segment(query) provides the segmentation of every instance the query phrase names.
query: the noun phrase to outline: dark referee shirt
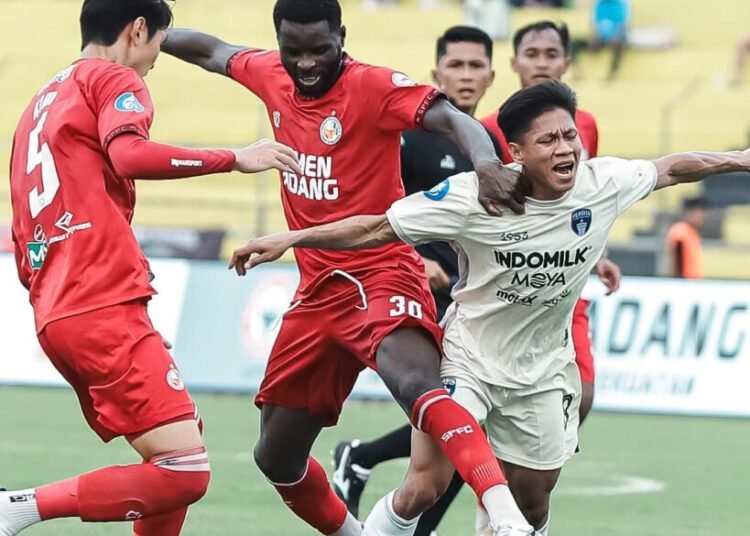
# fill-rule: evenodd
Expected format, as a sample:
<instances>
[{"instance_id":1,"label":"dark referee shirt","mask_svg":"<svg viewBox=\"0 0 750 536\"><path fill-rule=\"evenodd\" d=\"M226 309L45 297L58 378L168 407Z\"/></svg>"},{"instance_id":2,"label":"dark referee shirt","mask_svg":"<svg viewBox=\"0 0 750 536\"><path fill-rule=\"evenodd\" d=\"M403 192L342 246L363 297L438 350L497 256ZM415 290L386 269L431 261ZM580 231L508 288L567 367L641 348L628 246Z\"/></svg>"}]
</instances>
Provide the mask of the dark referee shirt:
<instances>
[{"instance_id":1,"label":"dark referee shirt","mask_svg":"<svg viewBox=\"0 0 750 536\"><path fill-rule=\"evenodd\" d=\"M443 135L422 130L414 130L402 132L401 155L401 173L407 195L432 188L446 178L459 173L474 170L471 162L460 150L457 145ZM438 262L451 280L451 288L458 278L457 253L447 242L433 242L416 247L421 256ZM438 317L440 319L451 302L450 288L432 292L437 304ZM494 135L488 131L497 154L501 157L501 150L498 142Z\"/></svg>"}]
</instances>

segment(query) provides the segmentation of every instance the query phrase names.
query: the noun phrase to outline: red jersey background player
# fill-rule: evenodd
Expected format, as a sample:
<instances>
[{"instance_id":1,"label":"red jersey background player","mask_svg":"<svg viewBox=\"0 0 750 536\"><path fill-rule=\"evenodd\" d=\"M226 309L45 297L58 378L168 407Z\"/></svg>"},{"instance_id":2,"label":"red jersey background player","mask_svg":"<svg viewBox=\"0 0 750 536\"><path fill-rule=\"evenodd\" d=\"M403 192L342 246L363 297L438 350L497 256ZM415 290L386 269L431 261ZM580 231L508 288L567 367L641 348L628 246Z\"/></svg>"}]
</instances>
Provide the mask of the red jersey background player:
<instances>
[{"instance_id":1,"label":"red jersey background player","mask_svg":"<svg viewBox=\"0 0 750 536\"><path fill-rule=\"evenodd\" d=\"M371 515L368 523L390 523L396 534L413 528L417 518L443 491L426 486L420 474L440 468L420 461L419 453L439 449L430 435L485 503L499 530L501 523L516 522L527 527L480 427L442 388L439 371L441 333L435 321L435 308L420 259L410 247L390 245L361 252L295 251L302 278L293 303L284 317L256 402L262 410L262 429L254 454L259 467L295 514L324 534L359 534L362 528L331 489L322 466L309 455L311 447L322 428L336 423L343 403L363 367L375 368L421 434L405 487L389 499L392 515L384 521ZM400 131L419 127L449 135L467 153L480 177L480 200L488 197L487 189L504 183L506 203L517 204L523 196L512 187L515 181L501 165L484 127L449 104L435 88L417 85L402 73L358 62L343 52L346 34L337 0L278 0L273 11L279 51L232 46L214 37L189 30L170 30L162 48L168 53L234 79L264 100L276 139L298 150L303 174L283 173L281 179L282 204L290 229L300 229L359 213L379 213L404 194L399 165Z\"/></svg>"},{"instance_id":2,"label":"red jersey background player","mask_svg":"<svg viewBox=\"0 0 750 536\"><path fill-rule=\"evenodd\" d=\"M550 21L542 21L527 25L517 30L513 37L514 55L511 59L511 66L519 76L522 88L554 80L560 80L570 65L569 34L565 24L559 26ZM589 300L579 299L573 315L572 335L583 388L580 409L580 424L584 421L591 409L593 403L595 375L589 328L588 310ZM592 114L584 110L577 109L575 120L583 147L582 159L596 157L598 153L598 132L596 122ZM619 267L604 257L597 265L596 272L608 288L609 293L617 290L621 276ZM497 123L498 110L495 111L481 120L482 124L497 136L502 149L502 157L505 163L512 163L508 144Z\"/></svg>"},{"instance_id":3,"label":"red jersey background player","mask_svg":"<svg viewBox=\"0 0 750 536\"><path fill-rule=\"evenodd\" d=\"M136 536L175 536L180 533L188 506L205 495L211 474L195 408L177 368L147 315L146 304L153 294L147 262L130 227L135 201L134 178L178 178L237 169L248 173L269 168L298 169L294 151L275 142L266 141L239 151L182 149L148 141L154 109L143 79L155 62L164 33L173 18L169 7L163 0L85 0L81 13L82 57L56 75L37 92L20 119L14 137L10 170L13 242L20 280L30 293L39 341L52 363L75 390L88 425L105 441L124 435L145 463L104 468L69 479L32 489L0 493L0 535L11 536L39 521L74 516L86 521L133 521Z\"/></svg>"}]
</instances>

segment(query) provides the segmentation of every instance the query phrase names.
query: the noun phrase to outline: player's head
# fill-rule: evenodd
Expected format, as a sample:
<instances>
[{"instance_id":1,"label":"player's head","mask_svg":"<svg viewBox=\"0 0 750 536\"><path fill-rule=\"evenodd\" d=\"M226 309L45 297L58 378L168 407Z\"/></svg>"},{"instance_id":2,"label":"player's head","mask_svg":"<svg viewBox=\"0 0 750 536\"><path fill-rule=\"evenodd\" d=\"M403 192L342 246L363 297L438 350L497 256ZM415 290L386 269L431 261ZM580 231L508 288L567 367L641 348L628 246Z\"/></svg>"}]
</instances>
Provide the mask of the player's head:
<instances>
[{"instance_id":1,"label":"player's head","mask_svg":"<svg viewBox=\"0 0 750 536\"><path fill-rule=\"evenodd\" d=\"M573 187L582 149L575 121L577 102L575 94L565 83L555 81L524 88L516 92L501 106L498 118L498 125L509 143L509 149L514 161L522 165L524 174L531 182L534 197L541 199L556 199Z\"/></svg>"},{"instance_id":2,"label":"player's head","mask_svg":"<svg viewBox=\"0 0 750 536\"><path fill-rule=\"evenodd\" d=\"M694 197L688 197L683 200L683 220L699 230L702 229L705 224L707 213L707 209L709 208L707 200L699 196Z\"/></svg>"},{"instance_id":3,"label":"player's head","mask_svg":"<svg viewBox=\"0 0 750 536\"><path fill-rule=\"evenodd\" d=\"M116 50L114 56L118 61L135 69L141 76L145 76L153 66L159 53L165 30L172 24L172 12L165 0L84 0L80 18L82 50L89 46L111 47Z\"/></svg>"},{"instance_id":4,"label":"player's head","mask_svg":"<svg viewBox=\"0 0 750 536\"><path fill-rule=\"evenodd\" d=\"M485 32L477 28L469 26L452 26L436 42L436 66L432 73L435 82L438 86L458 108L472 116L478 103L494 80L494 72L492 65L493 42Z\"/></svg>"},{"instance_id":5,"label":"player's head","mask_svg":"<svg viewBox=\"0 0 750 536\"><path fill-rule=\"evenodd\" d=\"M346 31L341 19L341 9L338 0L277 0L274 9L273 16L282 63L295 84L299 93L306 96L317 97L328 91L337 80L342 67L343 49Z\"/></svg>"},{"instance_id":6,"label":"player's head","mask_svg":"<svg viewBox=\"0 0 750 536\"><path fill-rule=\"evenodd\" d=\"M512 69L519 75L522 87L543 83L553 80L560 80L570 65L569 42L570 42L568 29L565 24L558 25L549 21L540 21L523 27L516 31L513 38L513 44L514 54L511 60Z\"/></svg>"}]
</instances>

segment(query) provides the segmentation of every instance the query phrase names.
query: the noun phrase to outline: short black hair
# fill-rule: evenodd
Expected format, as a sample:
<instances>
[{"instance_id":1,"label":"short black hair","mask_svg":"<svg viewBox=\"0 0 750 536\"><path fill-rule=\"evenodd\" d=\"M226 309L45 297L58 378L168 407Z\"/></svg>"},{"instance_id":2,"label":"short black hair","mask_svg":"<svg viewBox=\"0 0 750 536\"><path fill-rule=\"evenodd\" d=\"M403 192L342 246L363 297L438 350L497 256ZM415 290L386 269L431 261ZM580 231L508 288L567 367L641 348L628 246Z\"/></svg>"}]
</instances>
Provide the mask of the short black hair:
<instances>
[{"instance_id":1,"label":"short black hair","mask_svg":"<svg viewBox=\"0 0 750 536\"><path fill-rule=\"evenodd\" d=\"M521 42L526 35L531 32L540 32L546 30L553 30L558 34L564 51L566 56L569 55L570 49L570 37L567 25L563 23L558 25L551 21L540 21L526 25L516 31L513 37L513 44L514 54L517 55Z\"/></svg>"},{"instance_id":2,"label":"short black hair","mask_svg":"<svg viewBox=\"0 0 750 536\"><path fill-rule=\"evenodd\" d=\"M280 31L281 24L283 20L303 24L327 21L331 31L335 31L342 27L342 18L341 7L338 0L277 0L273 12L273 17L275 29L277 33Z\"/></svg>"},{"instance_id":3,"label":"short black hair","mask_svg":"<svg viewBox=\"0 0 750 536\"><path fill-rule=\"evenodd\" d=\"M167 28L171 25L173 18L171 9L165 0L84 0L80 17L80 23L82 42L82 49L93 42L107 46L114 44L125 27L139 17L144 17L147 25L149 39L153 38L158 30Z\"/></svg>"},{"instance_id":4,"label":"short black hair","mask_svg":"<svg viewBox=\"0 0 750 536\"><path fill-rule=\"evenodd\" d=\"M448 43L470 42L484 45L487 57L491 60L493 53L493 41L487 33L476 27L459 25L448 28L441 37L438 38L436 44L436 61L446 54Z\"/></svg>"},{"instance_id":5,"label":"short black hair","mask_svg":"<svg viewBox=\"0 0 750 536\"><path fill-rule=\"evenodd\" d=\"M545 113L558 108L565 109L575 121L577 106L577 98L575 92L563 82L551 81L521 89L508 98L500 108L497 122L500 129L508 141L518 143L528 131L533 121Z\"/></svg>"}]
</instances>

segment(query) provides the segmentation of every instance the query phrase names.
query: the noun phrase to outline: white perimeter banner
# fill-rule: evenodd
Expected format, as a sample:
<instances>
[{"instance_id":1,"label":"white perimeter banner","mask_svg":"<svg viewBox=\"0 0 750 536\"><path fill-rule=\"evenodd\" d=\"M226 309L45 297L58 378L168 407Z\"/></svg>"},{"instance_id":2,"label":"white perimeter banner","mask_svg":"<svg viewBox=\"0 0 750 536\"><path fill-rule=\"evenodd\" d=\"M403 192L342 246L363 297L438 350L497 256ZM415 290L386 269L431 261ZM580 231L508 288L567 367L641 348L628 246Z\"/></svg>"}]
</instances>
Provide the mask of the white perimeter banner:
<instances>
[{"instance_id":1,"label":"white perimeter banner","mask_svg":"<svg viewBox=\"0 0 750 536\"><path fill-rule=\"evenodd\" d=\"M19 281L13 256L0 254L0 383L11 384L42 385L66 385L66 383L53 367L43 352L37 340L32 308L29 303L28 293ZM149 304L149 313L156 328L168 340L174 341L176 337L188 275L189 265L183 261L151 261L151 267L156 276L153 284L159 293Z\"/></svg>"},{"instance_id":2,"label":"white perimeter banner","mask_svg":"<svg viewBox=\"0 0 750 536\"><path fill-rule=\"evenodd\" d=\"M732 416L750 416L750 281L698 281L650 278L625 277L620 290L610 297L594 290L588 297L592 298L590 312L596 371L596 390L595 407L606 410Z\"/></svg>"}]
</instances>

